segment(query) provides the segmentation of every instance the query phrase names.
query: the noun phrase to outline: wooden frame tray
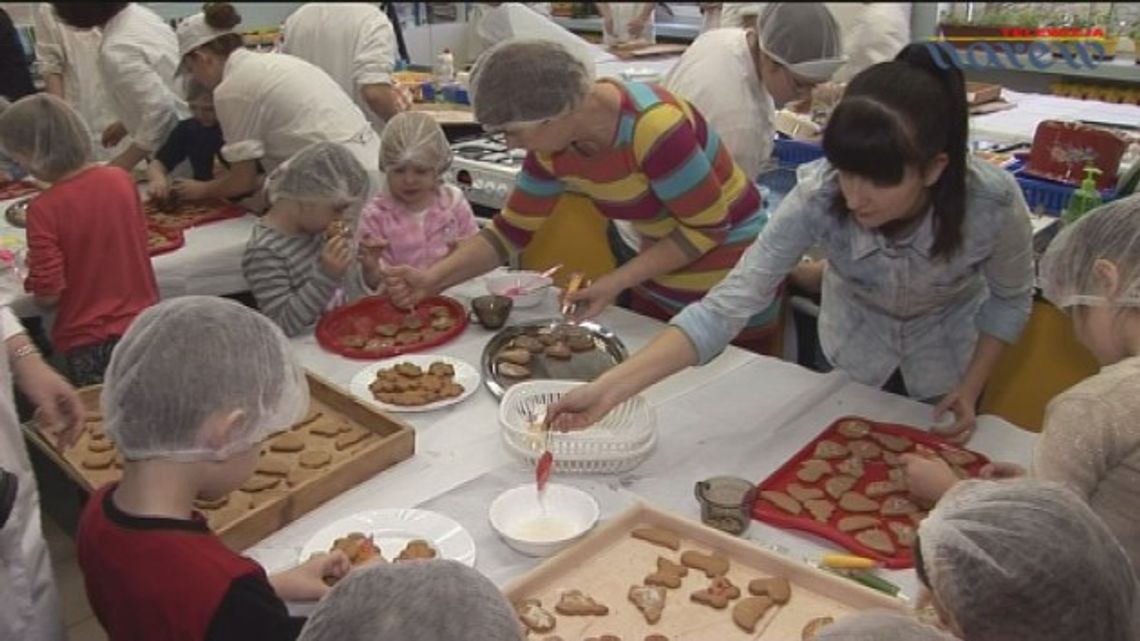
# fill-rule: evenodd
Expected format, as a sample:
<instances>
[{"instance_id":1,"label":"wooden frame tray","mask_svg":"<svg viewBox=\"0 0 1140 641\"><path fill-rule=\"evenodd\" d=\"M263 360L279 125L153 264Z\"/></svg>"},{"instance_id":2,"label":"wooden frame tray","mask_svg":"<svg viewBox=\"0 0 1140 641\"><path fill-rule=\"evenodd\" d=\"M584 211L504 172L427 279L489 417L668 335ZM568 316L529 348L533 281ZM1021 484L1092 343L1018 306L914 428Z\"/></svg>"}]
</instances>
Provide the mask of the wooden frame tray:
<instances>
[{"instance_id":1,"label":"wooden frame tray","mask_svg":"<svg viewBox=\"0 0 1140 641\"><path fill-rule=\"evenodd\" d=\"M241 551L336 496L370 478L379 472L414 454L415 435L411 426L364 403L315 374L307 372L311 403L309 416L290 429L267 440L262 446L262 461L252 479L276 480L275 485L258 491L236 490L227 497L225 505L213 506L201 503L199 507L213 529L232 550ZM121 477L120 460L102 469L91 469L83 464L92 441L101 440L96 434L101 431L100 399L101 385L80 389L81 398L88 410L87 428L76 445L61 453L33 427L25 429L31 441L84 490L90 492ZM301 467L298 460L304 451L327 451L331 457L329 463L317 470ZM279 452L272 449L283 437L304 438L304 449L296 452ZM287 474L267 474L260 471L268 458L288 467ZM364 433L363 439L340 448L337 442L341 436L352 435L344 443ZM335 436L323 436L312 431L333 427L340 428Z\"/></svg>"},{"instance_id":2,"label":"wooden frame tray","mask_svg":"<svg viewBox=\"0 0 1140 641\"><path fill-rule=\"evenodd\" d=\"M876 608L906 610L903 602L850 581L761 548L749 542L641 503L622 513L574 545L509 584L504 591L513 604L536 597L551 614L562 590L578 589L610 608L605 616L566 616L555 614L557 622L552 632L531 634L533 639L556 635L567 641L612 634L626 641L640 641L650 634L662 634L671 641L799 641L806 624L819 617L837 618L854 611ZM769 609L751 634L733 624L732 610L738 598L721 611L691 601L689 594L709 586L709 579L700 571L691 568L678 589L667 589L666 604L660 620L651 626L626 596L630 585L641 585L645 577L655 570L659 555L677 563L682 551L720 552L732 561L727 576L748 597L747 585L752 579L779 576L791 582L792 594L787 604ZM630 537L632 529L647 526L666 529L682 537L679 552Z\"/></svg>"}]
</instances>

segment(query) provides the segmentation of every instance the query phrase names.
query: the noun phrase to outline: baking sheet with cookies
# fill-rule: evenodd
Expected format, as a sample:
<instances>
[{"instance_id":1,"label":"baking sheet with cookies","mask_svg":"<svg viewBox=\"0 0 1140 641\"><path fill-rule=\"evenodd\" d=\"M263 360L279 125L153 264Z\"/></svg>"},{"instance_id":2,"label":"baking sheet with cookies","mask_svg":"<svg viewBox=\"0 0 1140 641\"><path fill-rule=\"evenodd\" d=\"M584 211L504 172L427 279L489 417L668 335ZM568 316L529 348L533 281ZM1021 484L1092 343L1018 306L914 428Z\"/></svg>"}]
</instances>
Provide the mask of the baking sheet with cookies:
<instances>
[{"instance_id":1,"label":"baking sheet with cookies","mask_svg":"<svg viewBox=\"0 0 1140 641\"><path fill-rule=\"evenodd\" d=\"M181 231L191 227L243 216L245 212L241 207L225 201L207 202L188 202L178 203L164 207L152 199L143 204L148 225L161 229L177 230Z\"/></svg>"},{"instance_id":2,"label":"baking sheet with cookies","mask_svg":"<svg viewBox=\"0 0 1140 641\"><path fill-rule=\"evenodd\" d=\"M462 333L468 324L467 310L458 300L445 296L433 296L421 301L410 310L398 309L389 299L379 296L369 296L349 305L343 306L323 316L314 331L318 344L325 350L352 359L375 360L403 355L436 347L451 341Z\"/></svg>"},{"instance_id":3,"label":"baking sheet with cookies","mask_svg":"<svg viewBox=\"0 0 1140 641\"><path fill-rule=\"evenodd\" d=\"M311 399L309 412L301 422L265 441L255 473L238 489L218 501L197 501L197 506L223 541L234 550L243 550L311 510L414 453L414 431L408 424L366 405L313 373L307 373ZM30 439L88 493L121 477L122 460L103 428L100 406L100 385L79 390L87 412L85 429L75 446L60 452L34 429L27 429Z\"/></svg>"},{"instance_id":4,"label":"baking sheet with cookies","mask_svg":"<svg viewBox=\"0 0 1140 641\"><path fill-rule=\"evenodd\" d=\"M823 537L860 555L878 560L887 568L900 569L914 566L911 548L915 540L917 525L927 513L909 494L900 457L905 452L944 458L961 478L975 477L989 461L984 455L952 445L935 435L909 426L877 422L862 417L848 416L836 420L758 486L758 499L753 508L754 518L779 526L806 531Z\"/></svg>"},{"instance_id":5,"label":"baking sheet with cookies","mask_svg":"<svg viewBox=\"0 0 1140 641\"><path fill-rule=\"evenodd\" d=\"M532 629L529 638L542 639L553 636L569 641L613 635L626 641L639 641L655 634L671 641L727 641L748 639L758 641L799 641L808 626L819 619L829 617L837 619L849 613L872 608L906 609L902 602L700 524L639 503L588 536L510 584L504 591L517 610L524 610L537 599L541 608L553 616L554 628L541 632ZM655 623L650 623L642 608L651 609L652 604L642 600L642 607L630 601L631 586L639 594L663 574L676 573L683 560L698 561L665 590L664 607ZM695 565L704 565L715 574L722 570L700 561L707 555L727 563L723 576L741 592L736 598L728 598L722 609L692 600L718 595L714 580ZM585 597L607 608L605 615L563 615L556 609L562 599L576 597L580 603ZM754 580L785 579L790 590L785 603L776 604L774 595L757 596L748 589ZM676 549L633 537L633 533L647 528L677 537ZM748 620L764 597L773 601L758 619ZM748 632L735 619L752 626Z\"/></svg>"}]
</instances>

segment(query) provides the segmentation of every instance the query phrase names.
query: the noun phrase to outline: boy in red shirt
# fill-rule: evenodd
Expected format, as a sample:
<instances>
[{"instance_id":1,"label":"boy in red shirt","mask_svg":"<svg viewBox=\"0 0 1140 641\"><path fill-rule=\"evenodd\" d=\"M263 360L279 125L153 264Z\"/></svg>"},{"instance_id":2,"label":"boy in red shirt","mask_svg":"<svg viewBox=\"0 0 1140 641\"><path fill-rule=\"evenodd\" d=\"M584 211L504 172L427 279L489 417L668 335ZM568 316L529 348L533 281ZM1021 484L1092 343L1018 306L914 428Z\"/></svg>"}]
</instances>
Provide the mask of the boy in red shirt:
<instances>
[{"instance_id":1,"label":"boy in red shirt","mask_svg":"<svg viewBox=\"0 0 1140 641\"><path fill-rule=\"evenodd\" d=\"M139 312L158 301L158 289L149 256L145 217L135 184L129 173L112 166L98 166L91 164L91 138L80 116L66 102L45 93L23 98L0 114L0 149L36 178L52 185L29 203L27 220L28 274L25 286L41 308L57 310L51 337L55 350L63 354L69 379L78 386L100 383L114 345Z\"/></svg>"},{"instance_id":2,"label":"boy in red shirt","mask_svg":"<svg viewBox=\"0 0 1140 641\"><path fill-rule=\"evenodd\" d=\"M89 500L80 521L77 544L79 561L92 610L112 641L294 641L305 620L289 616L284 600L316 600L329 591L323 577L344 577L351 565L344 553L320 554L293 569L268 577L258 564L229 550L195 508L195 500L250 500L238 488L255 473L264 439L302 419L310 399L303 371L293 359L287 339L269 319L238 303L217 297L187 296L167 300L141 313L114 350L101 399L107 434L125 460L121 481L102 487Z\"/></svg>"}]
</instances>

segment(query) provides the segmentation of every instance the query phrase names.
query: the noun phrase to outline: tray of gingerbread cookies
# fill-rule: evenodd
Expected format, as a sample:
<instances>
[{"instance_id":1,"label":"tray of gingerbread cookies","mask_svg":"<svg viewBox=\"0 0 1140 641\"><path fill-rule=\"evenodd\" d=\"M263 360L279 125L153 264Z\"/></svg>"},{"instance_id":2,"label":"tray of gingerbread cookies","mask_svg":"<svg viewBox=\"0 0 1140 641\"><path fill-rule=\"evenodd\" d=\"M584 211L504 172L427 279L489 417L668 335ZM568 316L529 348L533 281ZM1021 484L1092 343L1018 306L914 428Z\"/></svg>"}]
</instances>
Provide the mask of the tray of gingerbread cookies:
<instances>
[{"instance_id":1,"label":"tray of gingerbread cookies","mask_svg":"<svg viewBox=\"0 0 1140 641\"><path fill-rule=\"evenodd\" d=\"M614 332L595 322L566 323L562 318L516 324L502 329L490 339L484 349L481 361L484 378L488 389L498 398L502 398L507 389L519 382L531 380L554 380L591 381L610 368L628 358L628 350Z\"/></svg>"},{"instance_id":2,"label":"tray of gingerbread cookies","mask_svg":"<svg viewBox=\"0 0 1140 641\"><path fill-rule=\"evenodd\" d=\"M246 213L241 207L224 201L206 202L190 202L160 203L152 199L143 204L148 225L163 229L176 230L180 231L188 228L222 220L241 217Z\"/></svg>"},{"instance_id":3,"label":"tray of gingerbread cookies","mask_svg":"<svg viewBox=\"0 0 1140 641\"><path fill-rule=\"evenodd\" d=\"M389 467L414 455L414 431L409 425L357 400L310 371L307 376L311 399L309 412L300 422L264 441L256 471L239 489L217 500L196 502L198 507L213 529L233 550L243 550L318 506ZM80 396L87 410L85 430L75 445L61 452L34 428L26 429L29 439L85 491L90 492L120 477L123 461L104 429L100 406L101 385L80 389Z\"/></svg>"},{"instance_id":4,"label":"tray of gingerbread cookies","mask_svg":"<svg viewBox=\"0 0 1140 641\"><path fill-rule=\"evenodd\" d=\"M943 458L960 478L975 477L989 461L984 455L952 445L935 435L912 427L878 422L859 417L844 417L835 421L780 468L759 485L758 499L753 508L753 518L779 526L806 531L823 537L860 555L878 560L884 567L896 569L913 567L912 549L918 524L928 512L918 500L909 495L900 455L910 453Z\"/></svg>"},{"instance_id":5,"label":"tray of gingerbread cookies","mask_svg":"<svg viewBox=\"0 0 1140 641\"><path fill-rule=\"evenodd\" d=\"M30 182L19 180L8 180L4 181L0 181L0 201L17 198L40 191L40 188Z\"/></svg>"},{"instance_id":6,"label":"tray of gingerbread cookies","mask_svg":"<svg viewBox=\"0 0 1140 641\"><path fill-rule=\"evenodd\" d=\"M641 503L633 507L507 586L504 591L532 639L578 641L592 638L628 641L796 641L810 637L818 628L849 613L872 608L905 609L903 602L719 531Z\"/></svg>"},{"instance_id":7,"label":"tray of gingerbread cookies","mask_svg":"<svg viewBox=\"0 0 1140 641\"><path fill-rule=\"evenodd\" d=\"M467 326L468 320L464 306L454 299L444 296L436 296L425 299L409 310L402 310L396 307L386 298L373 296L339 308L323 316L315 330L316 341L326 350L349 358L372 360L393 357L437 347L458 337Z\"/></svg>"}]
</instances>

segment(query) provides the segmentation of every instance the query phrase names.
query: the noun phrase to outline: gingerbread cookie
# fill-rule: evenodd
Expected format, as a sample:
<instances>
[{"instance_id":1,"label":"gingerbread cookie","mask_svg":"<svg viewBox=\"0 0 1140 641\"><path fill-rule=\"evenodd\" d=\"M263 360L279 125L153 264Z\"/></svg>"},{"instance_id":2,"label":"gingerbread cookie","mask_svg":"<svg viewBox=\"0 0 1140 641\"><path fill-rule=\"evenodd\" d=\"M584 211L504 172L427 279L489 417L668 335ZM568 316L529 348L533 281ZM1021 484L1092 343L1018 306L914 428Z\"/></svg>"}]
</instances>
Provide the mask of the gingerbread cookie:
<instances>
[{"instance_id":1,"label":"gingerbread cookie","mask_svg":"<svg viewBox=\"0 0 1140 641\"><path fill-rule=\"evenodd\" d=\"M857 515L841 518L838 522L838 528L843 532L852 532L877 526L879 523L879 519L874 517L863 515Z\"/></svg>"},{"instance_id":2,"label":"gingerbread cookie","mask_svg":"<svg viewBox=\"0 0 1140 641\"><path fill-rule=\"evenodd\" d=\"M289 431L271 439L270 444L270 450L277 452L294 453L299 452L305 448L305 442L303 436Z\"/></svg>"},{"instance_id":3,"label":"gingerbread cookie","mask_svg":"<svg viewBox=\"0 0 1140 641\"><path fill-rule=\"evenodd\" d=\"M888 480L886 481L875 481L867 484L864 492L868 497L875 498L879 498L891 494L905 491L905 486L893 481Z\"/></svg>"},{"instance_id":4,"label":"gingerbread cookie","mask_svg":"<svg viewBox=\"0 0 1140 641\"><path fill-rule=\"evenodd\" d=\"M496 355L496 360L500 362L509 363L522 366L528 365L532 359L532 355L529 350L520 348L509 348L501 351Z\"/></svg>"},{"instance_id":5,"label":"gingerbread cookie","mask_svg":"<svg viewBox=\"0 0 1140 641\"><path fill-rule=\"evenodd\" d=\"M801 633L801 641L815 641L822 630L835 622L832 617L820 617L811 620L806 624Z\"/></svg>"},{"instance_id":6,"label":"gingerbread cookie","mask_svg":"<svg viewBox=\"0 0 1140 641\"><path fill-rule=\"evenodd\" d=\"M239 488L244 492L251 493L261 492L275 487L281 482L281 478L254 474Z\"/></svg>"},{"instance_id":7,"label":"gingerbread cookie","mask_svg":"<svg viewBox=\"0 0 1140 641\"><path fill-rule=\"evenodd\" d=\"M513 379L523 379L531 376L531 370L527 367L507 362L500 362L498 366L497 371L505 377Z\"/></svg>"},{"instance_id":8,"label":"gingerbread cookie","mask_svg":"<svg viewBox=\"0 0 1140 641\"><path fill-rule=\"evenodd\" d=\"M555 344L545 347L544 352L547 357L559 360L569 360L573 354L572 350L566 345L562 343L555 343Z\"/></svg>"},{"instance_id":9,"label":"gingerbread cookie","mask_svg":"<svg viewBox=\"0 0 1140 641\"><path fill-rule=\"evenodd\" d=\"M804 506L812 516L814 520L823 523L827 523L836 508L829 500L815 499L805 501Z\"/></svg>"},{"instance_id":10,"label":"gingerbread cookie","mask_svg":"<svg viewBox=\"0 0 1140 641\"><path fill-rule=\"evenodd\" d=\"M449 378L455 375L454 367L448 363L440 361L437 361L430 364L428 372L432 375L443 378Z\"/></svg>"},{"instance_id":11,"label":"gingerbread cookie","mask_svg":"<svg viewBox=\"0 0 1140 641\"><path fill-rule=\"evenodd\" d=\"M824 485L825 492L834 499L839 499L845 493L855 487L858 479L848 476L836 476L827 480Z\"/></svg>"},{"instance_id":12,"label":"gingerbread cookie","mask_svg":"<svg viewBox=\"0 0 1140 641\"><path fill-rule=\"evenodd\" d=\"M423 560L433 559L437 556L437 552L427 541L420 539L413 539L407 543L405 547L396 558L396 561Z\"/></svg>"},{"instance_id":13,"label":"gingerbread cookie","mask_svg":"<svg viewBox=\"0 0 1140 641\"><path fill-rule=\"evenodd\" d=\"M529 599L515 605L515 611L520 620L529 630L540 633L548 632L554 629L556 622L554 615L542 608L541 600L536 599Z\"/></svg>"},{"instance_id":14,"label":"gingerbread cookie","mask_svg":"<svg viewBox=\"0 0 1140 641\"><path fill-rule=\"evenodd\" d=\"M287 485L292 488L300 485L320 475L316 470L298 467L290 470L287 475L286 480Z\"/></svg>"},{"instance_id":15,"label":"gingerbread cookie","mask_svg":"<svg viewBox=\"0 0 1140 641\"><path fill-rule=\"evenodd\" d=\"M656 545L668 548L677 551L680 547L680 537L671 531L660 528L652 527L640 527L632 530L631 535L634 538L640 539Z\"/></svg>"},{"instance_id":16,"label":"gingerbread cookie","mask_svg":"<svg viewBox=\"0 0 1140 641\"><path fill-rule=\"evenodd\" d=\"M880 504L857 492L847 492L840 497L839 502L839 506L844 510L848 512L873 512L879 510Z\"/></svg>"},{"instance_id":17,"label":"gingerbread cookie","mask_svg":"<svg viewBox=\"0 0 1140 641\"><path fill-rule=\"evenodd\" d=\"M883 501L880 512L884 516L902 516L914 513L918 511L918 507L912 502L904 497L896 496L890 496Z\"/></svg>"},{"instance_id":18,"label":"gingerbread cookie","mask_svg":"<svg viewBox=\"0 0 1140 641\"><path fill-rule=\"evenodd\" d=\"M566 344L573 352L585 352L595 349L595 343L592 337L586 334L579 335L572 335L567 337Z\"/></svg>"},{"instance_id":19,"label":"gingerbread cookie","mask_svg":"<svg viewBox=\"0 0 1140 641\"><path fill-rule=\"evenodd\" d=\"M973 453L960 449L947 447L942 449L939 453L943 459L953 466L965 466L973 464L978 461L978 457Z\"/></svg>"},{"instance_id":20,"label":"gingerbread cookie","mask_svg":"<svg viewBox=\"0 0 1140 641\"><path fill-rule=\"evenodd\" d=\"M560 614L570 616L603 616L609 613L608 607L596 601L591 597L578 590L570 590L563 593L554 610Z\"/></svg>"},{"instance_id":21,"label":"gingerbread cookie","mask_svg":"<svg viewBox=\"0 0 1140 641\"><path fill-rule=\"evenodd\" d=\"M888 529L894 534L896 539L901 546L909 548L913 546L916 540L916 530L913 526L897 522L888 522Z\"/></svg>"},{"instance_id":22,"label":"gingerbread cookie","mask_svg":"<svg viewBox=\"0 0 1140 641\"><path fill-rule=\"evenodd\" d=\"M369 434L368 430L360 429L355 430L337 435L335 442L335 446L338 451L346 449L365 439Z\"/></svg>"},{"instance_id":23,"label":"gingerbread cookie","mask_svg":"<svg viewBox=\"0 0 1140 641\"><path fill-rule=\"evenodd\" d=\"M719 576L711 580L709 587L691 594L691 600L717 609L724 609L730 601L740 597L740 589L725 577Z\"/></svg>"},{"instance_id":24,"label":"gingerbread cookie","mask_svg":"<svg viewBox=\"0 0 1140 641\"><path fill-rule=\"evenodd\" d=\"M303 468L314 469L319 469L325 467L331 462L332 456L330 453L324 450L310 450L302 453L298 459L298 464Z\"/></svg>"},{"instance_id":25,"label":"gingerbread cookie","mask_svg":"<svg viewBox=\"0 0 1140 641\"><path fill-rule=\"evenodd\" d=\"M794 515L799 515L802 511L802 506L799 501L786 494L781 492L764 490L760 492L761 498L773 504L785 512Z\"/></svg>"},{"instance_id":26,"label":"gingerbread cookie","mask_svg":"<svg viewBox=\"0 0 1140 641\"><path fill-rule=\"evenodd\" d=\"M885 448L894 452L899 453L906 451L912 448L914 444L909 438L878 432L872 432L869 436Z\"/></svg>"},{"instance_id":27,"label":"gingerbread cookie","mask_svg":"<svg viewBox=\"0 0 1140 641\"><path fill-rule=\"evenodd\" d=\"M81 460L81 466L86 469L95 470L103 470L109 468L115 460L116 455L114 451L109 450L100 452L88 452Z\"/></svg>"},{"instance_id":28,"label":"gingerbread cookie","mask_svg":"<svg viewBox=\"0 0 1140 641\"><path fill-rule=\"evenodd\" d=\"M627 594L628 599L641 611L648 624L655 624L660 620L665 606L666 592L664 588L653 586L635 586L630 587Z\"/></svg>"},{"instance_id":29,"label":"gingerbread cookie","mask_svg":"<svg viewBox=\"0 0 1140 641\"><path fill-rule=\"evenodd\" d=\"M868 435L871 431L871 426L864 421L858 420L848 420L842 422L838 427L838 432L843 436L850 439L861 439Z\"/></svg>"},{"instance_id":30,"label":"gingerbread cookie","mask_svg":"<svg viewBox=\"0 0 1140 641\"><path fill-rule=\"evenodd\" d=\"M749 633L754 633L757 624L764 615L774 604L773 600L766 596L756 596L743 599L734 606L732 616L734 623L743 630Z\"/></svg>"},{"instance_id":31,"label":"gingerbread cookie","mask_svg":"<svg viewBox=\"0 0 1140 641\"><path fill-rule=\"evenodd\" d=\"M785 492L793 498L802 502L810 500L823 498L824 492L816 488L812 488L800 485L796 483L791 483L785 488Z\"/></svg>"},{"instance_id":32,"label":"gingerbread cookie","mask_svg":"<svg viewBox=\"0 0 1140 641\"><path fill-rule=\"evenodd\" d=\"M864 530L855 535L856 540L870 548L888 555L894 554L896 549L887 533L879 528L870 529Z\"/></svg>"},{"instance_id":33,"label":"gingerbread cookie","mask_svg":"<svg viewBox=\"0 0 1140 641\"><path fill-rule=\"evenodd\" d=\"M104 438L102 439L91 439L88 444L88 450L94 453L107 452L114 449L114 445L108 440Z\"/></svg>"},{"instance_id":34,"label":"gingerbread cookie","mask_svg":"<svg viewBox=\"0 0 1140 641\"><path fill-rule=\"evenodd\" d=\"M658 557L657 564L657 571L647 576L644 580L645 585L658 586L675 589L680 587L682 583L682 577L688 576L688 568L682 565L677 564L663 557Z\"/></svg>"},{"instance_id":35,"label":"gingerbread cookie","mask_svg":"<svg viewBox=\"0 0 1140 641\"><path fill-rule=\"evenodd\" d=\"M812 456L817 459L838 459L847 457L849 453L848 447L838 442L830 440L823 440L818 443Z\"/></svg>"},{"instance_id":36,"label":"gingerbread cookie","mask_svg":"<svg viewBox=\"0 0 1140 641\"><path fill-rule=\"evenodd\" d=\"M340 425L337 423L330 420L328 421L322 421L315 424L311 427L310 432L315 435L330 438L337 436L340 432Z\"/></svg>"},{"instance_id":37,"label":"gingerbread cookie","mask_svg":"<svg viewBox=\"0 0 1140 641\"><path fill-rule=\"evenodd\" d=\"M209 510L216 510L222 508L227 504L229 499L228 495L223 495L223 496L212 499L197 498L194 502L195 506L200 509Z\"/></svg>"},{"instance_id":38,"label":"gingerbread cookie","mask_svg":"<svg viewBox=\"0 0 1140 641\"><path fill-rule=\"evenodd\" d=\"M819 459L810 459L801 463L801 467L797 472L797 478L804 482L813 483L817 481L826 474L830 474L833 471L830 463Z\"/></svg>"},{"instance_id":39,"label":"gingerbread cookie","mask_svg":"<svg viewBox=\"0 0 1140 641\"><path fill-rule=\"evenodd\" d=\"M791 593L791 586L787 579L780 577L772 577L770 578L754 579L748 584L748 589L751 594L757 596L767 596L776 604L782 605L787 603L790 599Z\"/></svg>"},{"instance_id":40,"label":"gingerbread cookie","mask_svg":"<svg viewBox=\"0 0 1140 641\"><path fill-rule=\"evenodd\" d=\"M286 476L290 469L290 465L286 462L278 458L266 455L262 455L255 469L255 473L272 476Z\"/></svg>"},{"instance_id":41,"label":"gingerbread cookie","mask_svg":"<svg viewBox=\"0 0 1140 641\"><path fill-rule=\"evenodd\" d=\"M873 459L878 458L882 455L882 450L879 446L872 442L863 440L858 440L847 443L847 445L853 455L857 456L864 459Z\"/></svg>"},{"instance_id":42,"label":"gingerbread cookie","mask_svg":"<svg viewBox=\"0 0 1140 641\"><path fill-rule=\"evenodd\" d=\"M696 551L691 550L682 553L681 558L681 562L684 566L704 572L708 578L720 577L726 574L730 567L730 562L727 557L717 554L706 554Z\"/></svg>"},{"instance_id":43,"label":"gingerbread cookie","mask_svg":"<svg viewBox=\"0 0 1140 641\"><path fill-rule=\"evenodd\" d=\"M835 469L841 474L847 475L856 478L862 477L864 470L863 460L857 456L852 456L840 462Z\"/></svg>"}]
</instances>

